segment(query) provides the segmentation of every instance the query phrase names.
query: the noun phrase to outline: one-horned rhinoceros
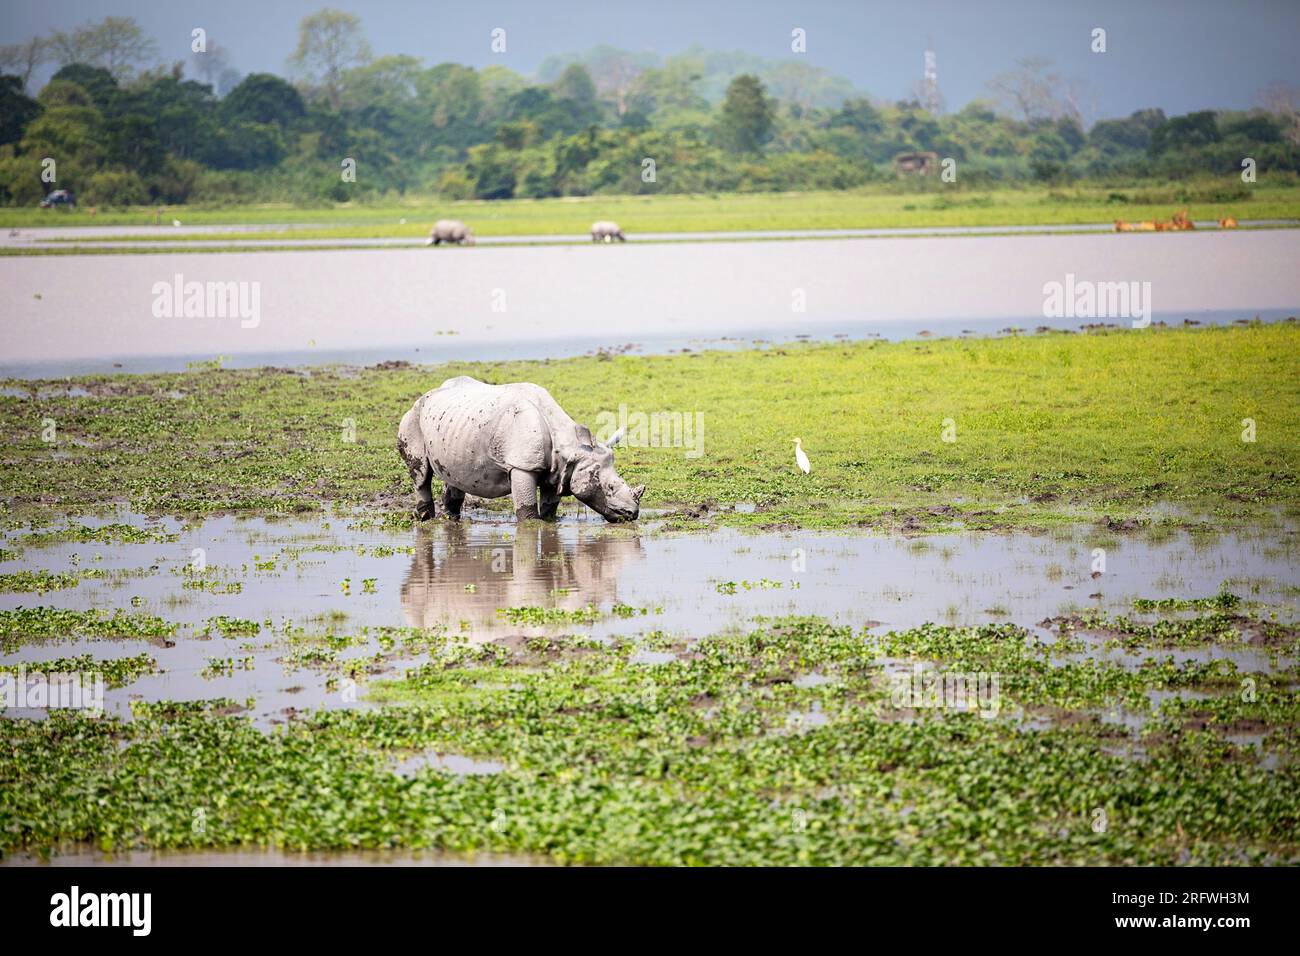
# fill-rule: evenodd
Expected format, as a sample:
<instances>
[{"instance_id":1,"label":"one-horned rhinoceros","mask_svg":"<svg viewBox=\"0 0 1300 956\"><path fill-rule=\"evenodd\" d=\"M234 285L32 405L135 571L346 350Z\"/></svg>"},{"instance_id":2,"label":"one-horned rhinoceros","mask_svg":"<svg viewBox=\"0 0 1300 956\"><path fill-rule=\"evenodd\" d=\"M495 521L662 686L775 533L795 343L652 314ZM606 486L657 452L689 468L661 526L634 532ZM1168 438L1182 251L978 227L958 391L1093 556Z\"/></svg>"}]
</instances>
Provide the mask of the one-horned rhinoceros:
<instances>
[{"instance_id":1,"label":"one-horned rhinoceros","mask_svg":"<svg viewBox=\"0 0 1300 956\"><path fill-rule=\"evenodd\" d=\"M454 243L462 245L474 245L475 241L473 232L462 222L457 220L440 219L435 223L426 242L426 245L437 245L441 243Z\"/></svg>"},{"instance_id":2,"label":"one-horned rhinoceros","mask_svg":"<svg viewBox=\"0 0 1300 956\"><path fill-rule=\"evenodd\" d=\"M626 236L616 222L610 221L597 221L592 224L591 230L592 240L610 242L614 239L621 241L626 241Z\"/></svg>"},{"instance_id":3,"label":"one-horned rhinoceros","mask_svg":"<svg viewBox=\"0 0 1300 956\"><path fill-rule=\"evenodd\" d=\"M417 495L416 515L422 520L435 516L431 478L444 482L443 505L448 517L458 519L466 493L489 499L512 495L517 520L554 518L561 498L571 494L611 522L636 520L645 486L631 487L616 473L612 448L621 436L617 435L605 446L594 440L589 429L566 414L546 389L531 383L492 385L461 375L424 394L403 417L398 432L398 451L409 469Z\"/></svg>"}]
</instances>

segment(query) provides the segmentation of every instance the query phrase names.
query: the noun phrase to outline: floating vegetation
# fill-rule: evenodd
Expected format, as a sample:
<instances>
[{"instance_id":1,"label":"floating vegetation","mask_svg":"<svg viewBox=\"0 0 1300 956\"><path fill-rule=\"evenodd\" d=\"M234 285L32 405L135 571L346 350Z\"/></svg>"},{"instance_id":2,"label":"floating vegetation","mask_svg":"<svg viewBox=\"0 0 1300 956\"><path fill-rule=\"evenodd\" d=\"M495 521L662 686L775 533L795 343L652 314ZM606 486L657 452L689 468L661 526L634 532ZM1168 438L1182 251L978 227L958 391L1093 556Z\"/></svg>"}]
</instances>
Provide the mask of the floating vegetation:
<instances>
[{"instance_id":1,"label":"floating vegetation","mask_svg":"<svg viewBox=\"0 0 1300 956\"><path fill-rule=\"evenodd\" d=\"M67 639L158 638L172 636L179 626L152 615L126 612L120 609L113 610L97 609L83 611L49 607L0 610L0 645L8 653L27 640Z\"/></svg>"},{"instance_id":2,"label":"floating vegetation","mask_svg":"<svg viewBox=\"0 0 1300 956\"><path fill-rule=\"evenodd\" d=\"M251 656L246 656L238 659L233 657L221 658L208 658L207 664L200 672L200 676L205 679L211 679L232 676L237 669L248 671L255 668L255 658Z\"/></svg>"},{"instance_id":3,"label":"floating vegetation","mask_svg":"<svg viewBox=\"0 0 1300 956\"><path fill-rule=\"evenodd\" d=\"M1294 823L1300 815L1296 696L1267 674L1239 672L1231 663L1155 661L1141 668L1057 660L1024 629L1004 624L964 627L930 624L880 635L797 616L685 644L658 631L646 641L676 655L670 666L640 667L632 644L525 636L480 646L456 643L395 679L367 685L391 706L300 712L280 731L265 734L232 700L133 704L133 722L61 712L41 721L0 721L1 849L50 847L77 838L108 848L275 843L305 848L398 847L541 854L557 862L665 865L1034 864L1258 864L1300 861ZM899 700L897 676L917 668L998 676L998 710L970 713L937 701ZM392 773L392 766L412 753L457 754L498 768L492 775L463 774L434 760L410 777ZM1140 733L1106 720L1117 703L1148 716ZM194 833L190 809L208 807L206 832ZM348 662L347 674L366 677L376 658ZM229 675L238 664L233 658L211 661L213 675ZM1094 809L1104 808L1110 826L1094 830ZM240 800L229 800L231 779L239 780Z\"/></svg>"},{"instance_id":4,"label":"floating vegetation","mask_svg":"<svg viewBox=\"0 0 1300 956\"><path fill-rule=\"evenodd\" d=\"M64 573L53 573L46 571L24 571L0 574L0 591L14 592L39 593L76 587L80 579L75 575Z\"/></svg>"},{"instance_id":5,"label":"floating vegetation","mask_svg":"<svg viewBox=\"0 0 1300 956\"><path fill-rule=\"evenodd\" d=\"M97 675L103 678L107 687L116 688L128 685L140 677L158 670L158 662L148 654L108 659L96 659L91 653L76 657L62 658L5 665L0 665L0 673L16 674L21 673L33 674L38 673L49 675L60 674L91 676Z\"/></svg>"},{"instance_id":6,"label":"floating vegetation","mask_svg":"<svg viewBox=\"0 0 1300 956\"><path fill-rule=\"evenodd\" d=\"M161 528L123 523L111 523L95 527L77 524L50 531L34 532L19 539L23 545L39 546L60 543L137 544L176 542L180 535Z\"/></svg>"},{"instance_id":7,"label":"floating vegetation","mask_svg":"<svg viewBox=\"0 0 1300 956\"><path fill-rule=\"evenodd\" d=\"M219 615L208 619L204 633L211 634L215 631L228 638L254 636L260 632L262 625L256 621Z\"/></svg>"},{"instance_id":8,"label":"floating vegetation","mask_svg":"<svg viewBox=\"0 0 1300 956\"><path fill-rule=\"evenodd\" d=\"M1133 603L1134 609L1142 612L1180 610L1215 610L1232 611L1241 605L1241 598L1234 594L1225 591L1213 597L1193 599L1177 599L1173 598L1153 599L1136 599Z\"/></svg>"},{"instance_id":9,"label":"floating vegetation","mask_svg":"<svg viewBox=\"0 0 1300 956\"><path fill-rule=\"evenodd\" d=\"M546 608L530 606L522 607L497 608L497 616L512 624L538 625L567 624L592 624L600 618L600 613L592 604L580 609Z\"/></svg>"},{"instance_id":10,"label":"floating vegetation","mask_svg":"<svg viewBox=\"0 0 1300 956\"><path fill-rule=\"evenodd\" d=\"M721 594L736 594L740 588L746 591L779 589L783 587L781 582L764 578L758 581L745 581L735 582L731 581L719 582L716 586L717 592Z\"/></svg>"}]
</instances>

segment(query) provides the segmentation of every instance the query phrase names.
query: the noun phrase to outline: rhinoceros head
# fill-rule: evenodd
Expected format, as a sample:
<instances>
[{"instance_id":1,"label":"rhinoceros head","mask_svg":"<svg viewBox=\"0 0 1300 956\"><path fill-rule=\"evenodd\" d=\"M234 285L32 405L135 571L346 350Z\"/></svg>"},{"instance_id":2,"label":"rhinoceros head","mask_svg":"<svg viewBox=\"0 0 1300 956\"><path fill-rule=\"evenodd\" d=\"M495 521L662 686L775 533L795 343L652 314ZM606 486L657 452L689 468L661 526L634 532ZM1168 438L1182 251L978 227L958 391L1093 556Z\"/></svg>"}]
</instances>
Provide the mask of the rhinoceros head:
<instances>
[{"instance_id":1,"label":"rhinoceros head","mask_svg":"<svg viewBox=\"0 0 1300 956\"><path fill-rule=\"evenodd\" d=\"M578 499L611 522L632 521L638 517L640 500L645 490L645 484L633 487L618 475L615 469L612 447L620 436L616 436L607 446L594 441L589 430L584 426L578 426L579 445L569 483L570 490Z\"/></svg>"}]
</instances>

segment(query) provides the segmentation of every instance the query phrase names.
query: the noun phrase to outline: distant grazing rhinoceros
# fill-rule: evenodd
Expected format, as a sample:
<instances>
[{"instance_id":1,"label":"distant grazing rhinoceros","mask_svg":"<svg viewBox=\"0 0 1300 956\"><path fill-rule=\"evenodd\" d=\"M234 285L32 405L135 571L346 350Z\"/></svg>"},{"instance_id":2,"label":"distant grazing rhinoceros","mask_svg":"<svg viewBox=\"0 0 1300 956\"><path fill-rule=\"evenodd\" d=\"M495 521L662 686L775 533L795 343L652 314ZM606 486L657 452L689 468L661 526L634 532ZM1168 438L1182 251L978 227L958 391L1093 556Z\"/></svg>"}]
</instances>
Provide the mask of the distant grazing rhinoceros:
<instances>
[{"instance_id":1,"label":"distant grazing rhinoceros","mask_svg":"<svg viewBox=\"0 0 1300 956\"><path fill-rule=\"evenodd\" d=\"M443 506L449 518L458 519L466 493L489 499L512 495L517 520L554 518L561 498L571 494L611 522L636 520L645 486L630 487L615 471L612 446L617 443L618 435L607 446L597 443L586 426L577 424L542 387L529 383L492 385L461 375L424 394L403 417L398 430L398 451L410 471L417 495L416 515L422 520L435 516L431 478L444 482Z\"/></svg>"},{"instance_id":2,"label":"distant grazing rhinoceros","mask_svg":"<svg viewBox=\"0 0 1300 956\"><path fill-rule=\"evenodd\" d=\"M437 245L444 242L465 245L474 245L475 241L473 232L461 221L443 219L436 222L425 245Z\"/></svg>"},{"instance_id":3,"label":"distant grazing rhinoceros","mask_svg":"<svg viewBox=\"0 0 1300 956\"><path fill-rule=\"evenodd\" d=\"M597 221L592 224L591 230L592 240L610 242L615 239L626 242L626 236L616 222L610 221Z\"/></svg>"}]
</instances>

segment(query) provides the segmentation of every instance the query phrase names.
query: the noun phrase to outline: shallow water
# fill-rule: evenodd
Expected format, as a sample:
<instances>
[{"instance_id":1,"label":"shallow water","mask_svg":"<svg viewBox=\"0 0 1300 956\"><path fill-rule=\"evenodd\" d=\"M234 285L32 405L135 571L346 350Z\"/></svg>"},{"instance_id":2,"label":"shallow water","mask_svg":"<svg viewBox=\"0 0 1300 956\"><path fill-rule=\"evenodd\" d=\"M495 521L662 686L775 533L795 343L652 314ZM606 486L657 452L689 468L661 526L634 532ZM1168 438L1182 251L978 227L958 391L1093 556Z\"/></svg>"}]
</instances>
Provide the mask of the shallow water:
<instances>
[{"instance_id":1,"label":"shallow water","mask_svg":"<svg viewBox=\"0 0 1300 956\"><path fill-rule=\"evenodd\" d=\"M243 364L298 364L390 358L424 362L562 354L640 342L673 349L692 339L889 334L1047 326L1077 328L1086 318L1043 320L1044 285L1072 274L1084 280L1149 282L1154 321L1275 316L1300 311L1300 273L1294 268L1300 231L1281 230L1153 235L1017 235L650 244L355 250L0 258L0 375L63 375L95 370L183 369L189 359L244 355ZM259 296L255 323L246 328L239 317L155 318L155 283L172 283L178 274L187 282L247 283Z\"/></svg>"},{"instance_id":2,"label":"shallow water","mask_svg":"<svg viewBox=\"0 0 1300 956\"><path fill-rule=\"evenodd\" d=\"M1174 535L1159 540L1106 536L1106 573L1092 578L1097 531L1085 528L1052 535L955 534L922 538L807 532L644 533L567 510L559 523L517 529L507 515L473 510L460 524L438 520L402 534L349 529L345 521L275 521L216 518L188 528L170 520L150 525L180 537L163 543L23 545L23 531L9 532L1 543L14 556L0 563L0 572L106 570L110 575L44 594L0 593L0 609L41 606L137 610L183 624L171 647L144 640L34 641L0 657L5 665L91 653L102 659L150 653L164 670L106 694L108 710L126 716L130 699L254 698L251 715L261 727L284 721L304 709L367 706L363 688L351 696L327 678L340 662L373 658L381 649L376 627L430 628L477 644L518 635L569 634L637 642L656 631L687 642L724 630L749 626L758 617L809 613L877 633L933 622L962 625L1012 621L1050 640L1039 621L1082 608L1128 614L1136 597L1209 597L1227 581L1236 594L1281 607L1281 620L1295 620L1300 532L1284 527L1256 534ZM1149 656L1193 661L1227 656L1245 670L1268 671L1279 665L1264 649L1243 645L1134 653L1104 648L1098 640L1084 654L1135 667ZM289 646L284 624L357 638L336 653L331 667L293 653L317 644ZM203 636L206 621L217 615L272 622L255 637ZM196 547L204 550L208 579L241 587L238 594L181 588ZM395 677L428 657L427 645L401 646L386 652L376 677ZM581 612L589 607L599 614L549 625L509 619L504 608L542 608ZM634 662L649 667L671 662L660 647L638 649ZM210 669L212 659L232 661L229 672Z\"/></svg>"}]
</instances>

